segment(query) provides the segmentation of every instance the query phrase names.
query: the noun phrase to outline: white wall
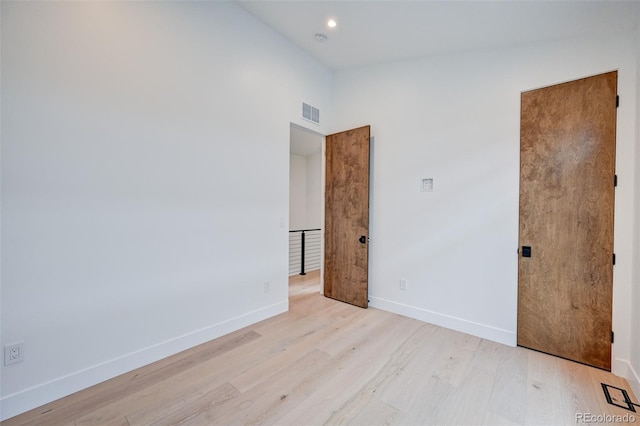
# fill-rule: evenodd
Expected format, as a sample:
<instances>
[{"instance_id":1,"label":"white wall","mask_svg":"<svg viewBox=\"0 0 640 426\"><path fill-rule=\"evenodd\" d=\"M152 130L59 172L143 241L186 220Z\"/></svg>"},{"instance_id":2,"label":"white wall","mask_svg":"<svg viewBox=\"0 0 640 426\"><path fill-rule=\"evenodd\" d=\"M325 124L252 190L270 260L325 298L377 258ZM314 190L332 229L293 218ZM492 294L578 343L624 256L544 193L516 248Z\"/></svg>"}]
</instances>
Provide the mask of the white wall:
<instances>
[{"instance_id":1,"label":"white wall","mask_svg":"<svg viewBox=\"0 0 640 426\"><path fill-rule=\"evenodd\" d=\"M1 27L3 20L2 16L3 2L0 0L0 242L2 241L2 217L3 215L1 207L2 201L1 202L2 194L2 182L1 177L3 173L2 170L3 168L1 158L2 160L2 136L3 132L2 127L2 118L1 113L2 107L2 103L1 99L3 95L2 84L3 86L2 73L3 68L2 51L2 27ZM3 298L1 288L2 290L2 274L3 276L2 267L3 262L2 259L2 244L0 243L0 347L3 341L2 326L2 300ZM0 399L2 394L2 370L0 365ZM0 401L0 422L3 418L2 413L2 406Z\"/></svg>"},{"instance_id":2,"label":"white wall","mask_svg":"<svg viewBox=\"0 0 640 426\"><path fill-rule=\"evenodd\" d=\"M290 187L289 204L289 230L297 230L306 229L307 217L307 158L301 155L291 154L290 159L290 170L289 183Z\"/></svg>"},{"instance_id":3,"label":"white wall","mask_svg":"<svg viewBox=\"0 0 640 426\"><path fill-rule=\"evenodd\" d=\"M640 224L636 221L634 230L635 240L634 253L633 258L635 267L633 281L632 315L631 342L631 370L628 376L636 394L636 396L640 396ZM635 159L636 163L635 174L635 178L636 188L640 188L640 119L636 119L636 154ZM636 111L640 112L640 26L637 32L637 86ZM640 213L640 196L636 192L635 197L635 206L636 218ZM638 13L640 19L640 9Z\"/></svg>"},{"instance_id":4,"label":"white wall","mask_svg":"<svg viewBox=\"0 0 640 426\"><path fill-rule=\"evenodd\" d=\"M618 261L614 279L614 327L617 337L614 347L614 371L625 369L630 359L630 305L632 258L633 200L635 188L633 177L635 148L637 42L634 35L622 34L617 36L532 45L516 48L468 52L338 72L335 77L333 131L371 124L374 138L371 212L370 291L371 305L512 345L516 344L519 160L520 92L527 90L618 69L621 105L618 111L617 171L621 182L617 190L615 246ZM421 193L420 178L434 178L434 192ZM399 290L399 279L407 279L407 291Z\"/></svg>"},{"instance_id":5,"label":"white wall","mask_svg":"<svg viewBox=\"0 0 640 426\"><path fill-rule=\"evenodd\" d=\"M322 174L322 154L319 150L317 153L310 155L306 157L307 163L307 188L306 225L307 229L314 229L323 228L321 215L323 207L323 196L324 196L321 178Z\"/></svg>"},{"instance_id":6,"label":"white wall","mask_svg":"<svg viewBox=\"0 0 640 426\"><path fill-rule=\"evenodd\" d=\"M311 229L322 228L321 222L322 198L323 197L321 179L322 155L319 151L318 153L306 156L291 154L290 163L290 207L289 226L290 230Z\"/></svg>"},{"instance_id":7,"label":"white wall","mask_svg":"<svg viewBox=\"0 0 640 426\"><path fill-rule=\"evenodd\" d=\"M329 113L331 73L231 2L2 2L2 345L24 340L25 362L1 369L3 419L287 309L287 251L289 123L300 123L300 105L303 99ZM264 281L271 281L270 293L263 293Z\"/></svg>"}]
</instances>

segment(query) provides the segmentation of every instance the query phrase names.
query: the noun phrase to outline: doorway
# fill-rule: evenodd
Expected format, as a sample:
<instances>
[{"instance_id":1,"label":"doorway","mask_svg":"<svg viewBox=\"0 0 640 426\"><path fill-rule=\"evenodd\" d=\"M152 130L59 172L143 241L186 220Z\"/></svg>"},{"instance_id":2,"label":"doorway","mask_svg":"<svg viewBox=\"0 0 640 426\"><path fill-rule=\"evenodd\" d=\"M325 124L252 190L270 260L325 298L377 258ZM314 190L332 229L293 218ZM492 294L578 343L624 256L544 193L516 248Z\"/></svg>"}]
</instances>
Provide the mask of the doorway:
<instances>
[{"instance_id":1,"label":"doorway","mask_svg":"<svg viewBox=\"0 0 640 426\"><path fill-rule=\"evenodd\" d=\"M325 235L324 290L326 296L347 303L364 308L368 308L369 228L370 164L371 143L370 125L328 135L325 142L326 160L325 211Z\"/></svg>"},{"instance_id":2,"label":"doorway","mask_svg":"<svg viewBox=\"0 0 640 426\"><path fill-rule=\"evenodd\" d=\"M518 345L611 371L613 265L615 261L613 249L617 75L615 71L522 93L521 102L521 150L518 309Z\"/></svg>"},{"instance_id":3,"label":"doorway","mask_svg":"<svg viewBox=\"0 0 640 426\"><path fill-rule=\"evenodd\" d=\"M313 278L314 288L322 292L320 276L323 262L324 186L324 161L323 146L325 137L321 134L291 123L290 128L289 210L289 272L290 282Z\"/></svg>"}]
</instances>

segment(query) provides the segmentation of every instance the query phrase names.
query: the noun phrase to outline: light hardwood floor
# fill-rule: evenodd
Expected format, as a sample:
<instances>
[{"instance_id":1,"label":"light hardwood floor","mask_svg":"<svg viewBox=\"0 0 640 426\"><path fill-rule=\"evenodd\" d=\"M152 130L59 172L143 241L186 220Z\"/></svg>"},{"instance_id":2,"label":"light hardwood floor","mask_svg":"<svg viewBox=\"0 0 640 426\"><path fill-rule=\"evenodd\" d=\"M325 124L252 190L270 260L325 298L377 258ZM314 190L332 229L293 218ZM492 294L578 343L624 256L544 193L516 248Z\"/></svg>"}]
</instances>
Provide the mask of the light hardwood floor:
<instances>
[{"instance_id":1,"label":"light hardwood floor","mask_svg":"<svg viewBox=\"0 0 640 426\"><path fill-rule=\"evenodd\" d=\"M319 294L318 275L311 272L306 278L292 278L290 285L290 311L5 421L1 425L234 425L257 424L297 425L336 424L365 425L383 424L414 425L423 424L488 425L576 425L578 413L623 416L631 413L640 424L640 415L606 403L600 382L626 389L637 403L626 381L607 372L518 347L514 348L372 308L366 310L325 298ZM621 402L620 395L613 393L614 398Z\"/></svg>"}]
</instances>

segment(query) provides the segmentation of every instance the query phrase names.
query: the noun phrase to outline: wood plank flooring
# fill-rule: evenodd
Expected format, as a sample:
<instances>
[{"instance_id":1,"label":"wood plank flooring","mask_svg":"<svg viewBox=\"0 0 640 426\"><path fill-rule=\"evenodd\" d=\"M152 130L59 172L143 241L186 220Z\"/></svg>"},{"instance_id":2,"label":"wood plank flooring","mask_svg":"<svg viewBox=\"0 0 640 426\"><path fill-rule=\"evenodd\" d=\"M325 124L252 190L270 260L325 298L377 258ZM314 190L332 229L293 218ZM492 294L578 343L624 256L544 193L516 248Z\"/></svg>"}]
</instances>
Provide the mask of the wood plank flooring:
<instances>
[{"instance_id":1,"label":"wood plank flooring","mask_svg":"<svg viewBox=\"0 0 640 426\"><path fill-rule=\"evenodd\" d=\"M311 273L305 277L295 276L290 280L290 311L90 388L3 422L2 426L27 425L241 425L254 424L277 425L378 425L483 425L559 425L590 424L575 417L581 414L622 416L629 414L640 423L640 414L607 404L600 382L627 389L633 400L637 402L626 380L600 370L519 347L514 348L372 308L366 310L320 296L318 273ZM613 392L613 398L622 404L621 394Z\"/></svg>"}]
</instances>

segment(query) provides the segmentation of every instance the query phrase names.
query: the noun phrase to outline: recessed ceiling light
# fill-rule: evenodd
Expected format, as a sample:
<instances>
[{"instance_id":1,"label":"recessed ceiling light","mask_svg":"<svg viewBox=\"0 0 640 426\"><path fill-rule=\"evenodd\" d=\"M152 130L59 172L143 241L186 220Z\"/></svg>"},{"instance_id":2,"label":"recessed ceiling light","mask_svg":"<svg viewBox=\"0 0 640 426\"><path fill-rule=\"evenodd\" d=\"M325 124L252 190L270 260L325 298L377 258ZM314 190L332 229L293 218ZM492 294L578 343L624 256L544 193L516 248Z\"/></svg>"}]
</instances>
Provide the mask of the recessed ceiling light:
<instances>
[{"instance_id":1,"label":"recessed ceiling light","mask_svg":"<svg viewBox=\"0 0 640 426\"><path fill-rule=\"evenodd\" d=\"M321 33L318 33L314 36L317 41L322 42L326 41L327 40L327 36L326 35Z\"/></svg>"},{"instance_id":2,"label":"recessed ceiling light","mask_svg":"<svg viewBox=\"0 0 640 426\"><path fill-rule=\"evenodd\" d=\"M332 28L336 27L337 24L335 20L331 19L327 22L328 27Z\"/></svg>"}]
</instances>

